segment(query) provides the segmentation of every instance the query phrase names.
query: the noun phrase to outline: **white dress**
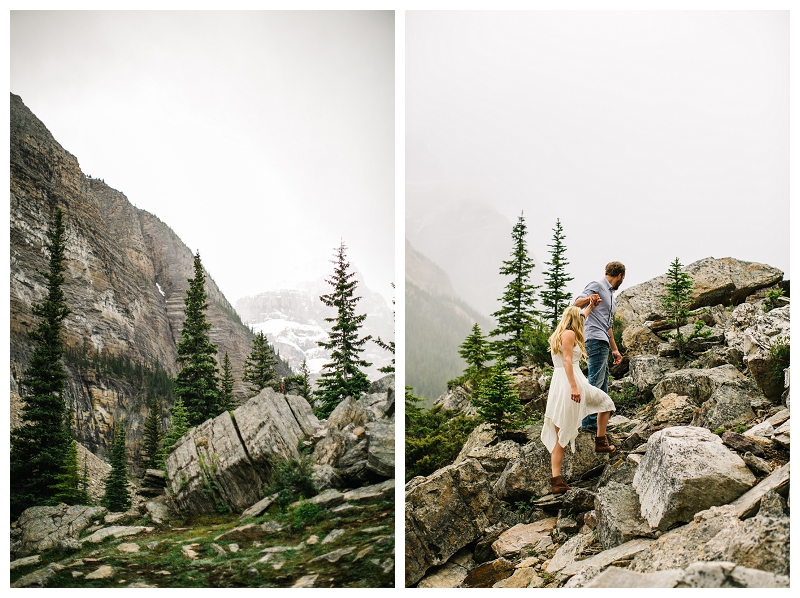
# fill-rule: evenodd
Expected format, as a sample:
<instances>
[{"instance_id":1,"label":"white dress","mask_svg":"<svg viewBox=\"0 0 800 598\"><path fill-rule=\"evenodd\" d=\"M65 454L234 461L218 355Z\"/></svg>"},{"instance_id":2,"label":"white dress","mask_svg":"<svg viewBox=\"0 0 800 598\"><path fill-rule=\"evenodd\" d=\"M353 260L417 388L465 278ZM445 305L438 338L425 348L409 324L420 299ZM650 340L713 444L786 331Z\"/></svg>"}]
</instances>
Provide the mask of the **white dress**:
<instances>
[{"instance_id":1,"label":"white dress","mask_svg":"<svg viewBox=\"0 0 800 598\"><path fill-rule=\"evenodd\" d=\"M541 440L551 454L557 440L563 448L570 442L572 452L575 453L575 441L583 418L590 414L608 411L615 411L615 406L608 394L590 384L578 365L581 357L580 348L576 345L573 350L572 361L573 374L581 395L580 404L571 399L571 388L564 368L563 352L557 355L552 354L554 370L550 385ZM559 429L558 435L555 429L556 425Z\"/></svg>"}]
</instances>

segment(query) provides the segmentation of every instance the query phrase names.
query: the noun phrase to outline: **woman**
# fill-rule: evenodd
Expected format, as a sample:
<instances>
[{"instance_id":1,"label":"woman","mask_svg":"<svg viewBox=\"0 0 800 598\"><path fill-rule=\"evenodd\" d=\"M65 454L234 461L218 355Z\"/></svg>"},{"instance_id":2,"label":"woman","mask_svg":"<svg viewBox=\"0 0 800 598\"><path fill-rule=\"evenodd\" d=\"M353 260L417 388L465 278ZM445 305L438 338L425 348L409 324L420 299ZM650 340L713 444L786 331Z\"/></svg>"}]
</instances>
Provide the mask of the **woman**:
<instances>
[{"instance_id":1,"label":"woman","mask_svg":"<svg viewBox=\"0 0 800 598\"><path fill-rule=\"evenodd\" d=\"M614 453L618 449L613 445L609 445L605 432L610 413L615 407L608 394L590 385L579 367L580 358L586 356L584 341L584 319L597 304L597 297L593 295L588 306L582 311L576 306L567 307L559 324L549 340L554 366L554 372L551 380L541 439L551 454L551 485L553 494L560 494L570 489L561 476L561 469L565 447L570 443L573 454L581 420L589 414L597 413L597 435L595 442L595 453Z\"/></svg>"}]
</instances>

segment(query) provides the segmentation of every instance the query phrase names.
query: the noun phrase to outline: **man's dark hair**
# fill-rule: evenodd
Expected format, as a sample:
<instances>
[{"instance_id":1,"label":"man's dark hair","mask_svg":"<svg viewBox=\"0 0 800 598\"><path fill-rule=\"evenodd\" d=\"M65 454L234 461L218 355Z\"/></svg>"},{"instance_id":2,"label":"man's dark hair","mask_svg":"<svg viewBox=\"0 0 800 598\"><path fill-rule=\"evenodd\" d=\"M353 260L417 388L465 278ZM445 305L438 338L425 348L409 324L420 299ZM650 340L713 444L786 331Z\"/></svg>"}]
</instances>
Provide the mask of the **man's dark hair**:
<instances>
[{"instance_id":1,"label":"man's dark hair","mask_svg":"<svg viewBox=\"0 0 800 598\"><path fill-rule=\"evenodd\" d=\"M605 268L605 274L612 277L615 277L625 273L626 270L624 265L620 262L614 261L607 264Z\"/></svg>"}]
</instances>

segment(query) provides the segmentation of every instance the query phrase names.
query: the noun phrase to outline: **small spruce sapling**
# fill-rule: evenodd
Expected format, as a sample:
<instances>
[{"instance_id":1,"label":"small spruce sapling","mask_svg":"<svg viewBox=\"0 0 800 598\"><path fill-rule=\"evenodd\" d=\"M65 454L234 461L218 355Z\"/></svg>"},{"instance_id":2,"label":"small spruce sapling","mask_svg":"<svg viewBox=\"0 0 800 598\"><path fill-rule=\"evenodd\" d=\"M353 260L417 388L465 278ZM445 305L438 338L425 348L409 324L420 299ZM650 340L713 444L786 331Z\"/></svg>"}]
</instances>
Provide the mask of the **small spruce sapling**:
<instances>
[{"instance_id":1,"label":"small spruce sapling","mask_svg":"<svg viewBox=\"0 0 800 598\"><path fill-rule=\"evenodd\" d=\"M491 426L497 438L502 438L505 432L518 428L526 424L526 420L523 418L524 410L519 400L518 392L512 387L512 378L505 370L505 365L499 361L491 370L491 374L482 384L472 402L477 407L478 415Z\"/></svg>"}]
</instances>

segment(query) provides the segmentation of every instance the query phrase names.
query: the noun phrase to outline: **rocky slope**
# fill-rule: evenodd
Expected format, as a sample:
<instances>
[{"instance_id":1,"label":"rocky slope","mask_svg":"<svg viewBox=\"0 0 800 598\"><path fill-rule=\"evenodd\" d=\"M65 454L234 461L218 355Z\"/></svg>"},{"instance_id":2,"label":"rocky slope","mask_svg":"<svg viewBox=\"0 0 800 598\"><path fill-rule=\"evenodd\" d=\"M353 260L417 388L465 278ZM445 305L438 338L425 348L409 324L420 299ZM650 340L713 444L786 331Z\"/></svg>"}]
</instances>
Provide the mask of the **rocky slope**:
<instances>
[{"instance_id":1,"label":"rocky slope","mask_svg":"<svg viewBox=\"0 0 800 598\"><path fill-rule=\"evenodd\" d=\"M624 291L619 300L628 365L610 385L618 410L610 422L609 435L621 452L611 457L594 453L591 434L580 432L574 453L566 452L562 474L574 489L561 496L549 495L549 454L539 439L541 424L525 429L526 439L496 439L485 425L476 428L453 463L426 477L415 477L406 484L406 585L424 587L789 587L789 508L788 504L790 427L788 371L771 348L789 344L789 298L767 313L764 309L766 288L777 285L789 288L780 271L761 264L710 258L686 266L695 283L695 320L702 319L710 333L691 341L691 358L677 358L674 342L668 338L657 296L664 280L656 279ZM542 368L520 368L514 372L515 384L529 414L540 412L546 401L549 373ZM437 400L447 409L470 412L472 408L464 390L456 387Z\"/></svg>"},{"instance_id":2,"label":"rocky slope","mask_svg":"<svg viewBox=\"0 0 800 598\"><path fill-rule=\"evenodd\" d=\"M183 318L183 300L192 270L192 251L158 218L133 206L123 194L83 174L76 158L59 145L42 122L33 115L18 96L11 94L10 305L11 406L12 422L18 422L20 381L33 349L27 332L35 325L30 305L43 297L44 285L38 271L46 268L45 235L52 210L59 206L64 212L66 231L66 270L64 290L71 313L65 323L64 339L70 351L65 360L69 376L66 397L74 412L79 442L96 455L104 456L110 441L109 428L113 419L125 417L130 458L136 459L149 401L142 371L156 372L161 381L175 373L176 346ZM242 323L209 275L207 281L212 340L223 354L228 351L237 379L250 348L251 333ZM237 381L237 395L242 400L247 396Z\"/></svg>"}]
</instances>

